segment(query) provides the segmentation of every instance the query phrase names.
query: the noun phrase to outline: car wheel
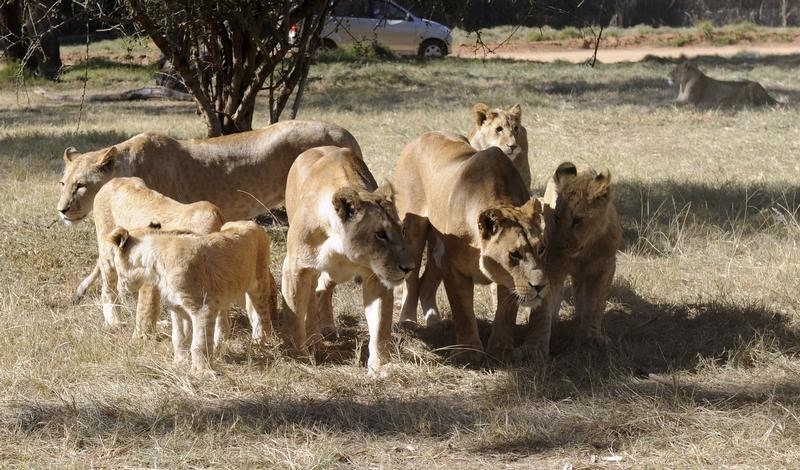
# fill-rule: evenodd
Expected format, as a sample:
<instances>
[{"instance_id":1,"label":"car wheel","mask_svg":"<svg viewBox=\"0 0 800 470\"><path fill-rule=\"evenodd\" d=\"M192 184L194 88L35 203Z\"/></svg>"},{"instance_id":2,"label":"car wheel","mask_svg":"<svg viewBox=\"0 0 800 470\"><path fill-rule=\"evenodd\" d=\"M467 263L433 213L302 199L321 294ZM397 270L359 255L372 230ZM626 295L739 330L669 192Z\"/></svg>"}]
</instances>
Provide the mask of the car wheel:
<instances>
[{"instance_id":1,"label":"car wheel","mask_svg":"<svg viewBox=\"0 0 800 470\"><path fill-rule=\"evenodd\" d=\"M447 54L447 50L445 44L438 40L430 39L425 41L420 45L419 54L421 57L428 58L437 58L445 56Z\"/></svg>"}]
</instances>

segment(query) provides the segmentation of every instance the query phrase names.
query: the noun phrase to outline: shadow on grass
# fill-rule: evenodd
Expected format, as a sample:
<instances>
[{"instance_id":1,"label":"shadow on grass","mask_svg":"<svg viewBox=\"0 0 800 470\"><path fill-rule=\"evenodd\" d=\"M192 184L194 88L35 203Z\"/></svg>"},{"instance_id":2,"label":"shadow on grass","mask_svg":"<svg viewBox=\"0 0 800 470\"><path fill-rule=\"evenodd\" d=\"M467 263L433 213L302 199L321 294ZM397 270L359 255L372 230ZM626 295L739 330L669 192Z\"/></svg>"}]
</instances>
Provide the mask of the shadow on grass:
<instances>
[{"instance_id":1,"label":"shadow on grass","mask_svg":"<svg viewBox=\"0 0 800 470\"><path fill-rule=\"evenodd\" d=\"M723 182L716 184L686 181L667 181L648 182L624 180L616 183L614 202L620 214L624 230L623 251L637 244L642 239L657 234L661 244L666 245L663 252L668 252L670 243L678 243L683 231L696 227L711 226L723 231L734 233L751 234L763 231L775 231L776 226L795 227L800 216L800 185L776 183L765 184L761 183ZM658 255L659 251L657 246L653 252L647 254Z\"/></svg>"},{"instance_id":2,"label":"shadow on grass","mask_svg":"<svg viewBox=\"0 0 800 470\"><path fill-rule=\"evenodd\" d=\"M103 148L128 139L130 136L114 131L83 131L76 133L63 132L51 133L35 131L23 134L0 137L0 148L5 158L20 159L30 159L46 161L56 161L60 162L65 149L71 146L83 152ZM0 124L4 124L4 119L0 111Z\"/></svg>"},{"instance_id":3,"label":"shadow on grass","mask_svg":"<svg viewBox=\"0 0 800 470\"><path fill-rule=\"evenodd\" d=\"M750 70L766 66L770 66L785 69L795 69L800 67L800 54L773 55L765 54L740 53L733 56L705 55L701 55L690 59L703 70L703 66L710 67L734 67L738 70L745 69ZM679 57L673 58L648 55L641 62L646 63L671 64L676 65L686 61L687 57Z\"/></svg>"}]
</instances>

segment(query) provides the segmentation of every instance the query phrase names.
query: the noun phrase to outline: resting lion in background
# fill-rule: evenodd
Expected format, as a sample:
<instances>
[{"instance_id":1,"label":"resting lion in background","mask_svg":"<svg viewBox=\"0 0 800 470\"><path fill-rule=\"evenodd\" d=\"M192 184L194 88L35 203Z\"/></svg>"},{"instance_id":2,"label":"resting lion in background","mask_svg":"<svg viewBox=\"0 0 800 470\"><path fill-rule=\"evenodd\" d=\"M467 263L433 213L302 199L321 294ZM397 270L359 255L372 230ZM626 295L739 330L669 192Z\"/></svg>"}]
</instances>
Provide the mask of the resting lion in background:
<instances>
[{"instance_id":1,"label":"resting lion in background","mask_svg":"<svg viewBox=\"0 0 800 470\"><path fill-rule=\"evenodd\" d=\"M712 78L704 74L694 63L685 62L675 67L670 76L671 82L677 82L679 90L675 103L680 105L689 104L700 107L733 107L773 105L779 103L771 97L759 83L750 80L738 81L723 81Z\"/></svg>"}]
</instances>

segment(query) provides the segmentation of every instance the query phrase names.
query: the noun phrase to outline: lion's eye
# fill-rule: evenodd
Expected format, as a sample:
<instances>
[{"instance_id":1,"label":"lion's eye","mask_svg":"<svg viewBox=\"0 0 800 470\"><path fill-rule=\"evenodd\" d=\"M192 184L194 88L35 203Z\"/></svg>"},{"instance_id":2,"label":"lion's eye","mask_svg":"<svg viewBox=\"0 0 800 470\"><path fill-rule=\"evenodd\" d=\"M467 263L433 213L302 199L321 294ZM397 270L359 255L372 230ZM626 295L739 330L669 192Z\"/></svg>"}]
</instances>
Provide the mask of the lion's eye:
<instances>
[{"instance_id":1,"label":"lion's eye","mask_svg":"<svg viewBox=\"0 0 800 470\"><path fill-rule=\"evenodd\" d=\"M519 250L515 250L508 253L511 260L518 261L522 260L522 255Z\"/></svg>"},{"instance_id":2,"label":"lion's eye","mask_svg":"<svg viewBox=\"0 0 800 470\"><path fill-rule=\"evenodd\" d=\"M542 256L543 256L545 251L545 247L543 243L540 243L537 249L537 255L541 257Z\"/></svg>"},{"instance_id":3,"label":"lion's eye","mask_svg":"<svg viewBox=\"0 0 800 470\"><path fill-rule=\"evenodd\" d=\"M514 126L513 131L515 133L519 132L518 131L518 126Z\"/></svg>"},{"instance_id":4,"label":"lion's eye","mask_svg":"<svg viewBox=\"0 0 800 470\"><path fill-rule=\"evenodd\" d=\"M377 231L375 235L377 239L382 241L386 241L387 237L387 235L385 231L383 230Z\"/></svg>"},{"instance_id":5,"label":"lion's eye","mask_svg":"<svg viewBox=\"0 0 800 470\"><path fill-rule=\"evenodd\" d=\"M86 185L82 183L77 183L76 185L76 189L81 189L86 187Z\"/></svg>"},{"instance_id":6,"label":"lion's eye","mask_svg":"<svg viewBox=\"0 0 800 470\"><path fill-rule=\"evenodd\" d=\"M579 226L583 221L583 218L581 217L574 217L572 221L572 226L575 227Z\"/></svg>"},{"instance_id":7,"label":"lion's eye","mask_svg":"<svg viewBox=\"0 0 800 470\"><path fill-rule=\"evenodd\" d=\"M65 186L65 183L63 181L59 181L60 186L63 187Z\"/></svg>"},{"instance_id":8,"label":"lion's eye","mask_svg":"<svg viewBox=\"0 0 800 470\"><path fill-rule=\"evenodd\" d=\"M498 126L496 129L497 134L498 133L501 133L503 131L503 127L502 126Z\"/></svg>"}]
</instances>

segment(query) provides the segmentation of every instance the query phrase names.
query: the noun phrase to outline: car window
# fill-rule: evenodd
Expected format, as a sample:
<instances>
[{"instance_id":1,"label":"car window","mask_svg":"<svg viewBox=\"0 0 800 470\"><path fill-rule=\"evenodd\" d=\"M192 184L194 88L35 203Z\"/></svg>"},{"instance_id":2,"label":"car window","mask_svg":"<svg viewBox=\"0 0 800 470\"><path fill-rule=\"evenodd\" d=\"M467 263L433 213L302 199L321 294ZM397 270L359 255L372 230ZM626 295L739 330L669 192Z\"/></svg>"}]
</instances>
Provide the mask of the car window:
<instances>
[{"instance_id":1,"label":"car window","mask_svg":"<svg viewBox=\"0 0 800 470\"><path fill-rule=\"evenodd\" d=\"M389 20L404 20L406 17L406 12L392 4L381 0L372 0L372 17Z\"/></svg>"},{"instance_id":2,"label":"car window","mask_svg":"<svg viewBox=\"0 0 800 470\"><path fill-rule=\"evenodd\" d=\"M341 17L345 17L368 18L372 16L370 6L370 0L341 0L336 3L332 16Z\"/></svg>"}]
</instances>

